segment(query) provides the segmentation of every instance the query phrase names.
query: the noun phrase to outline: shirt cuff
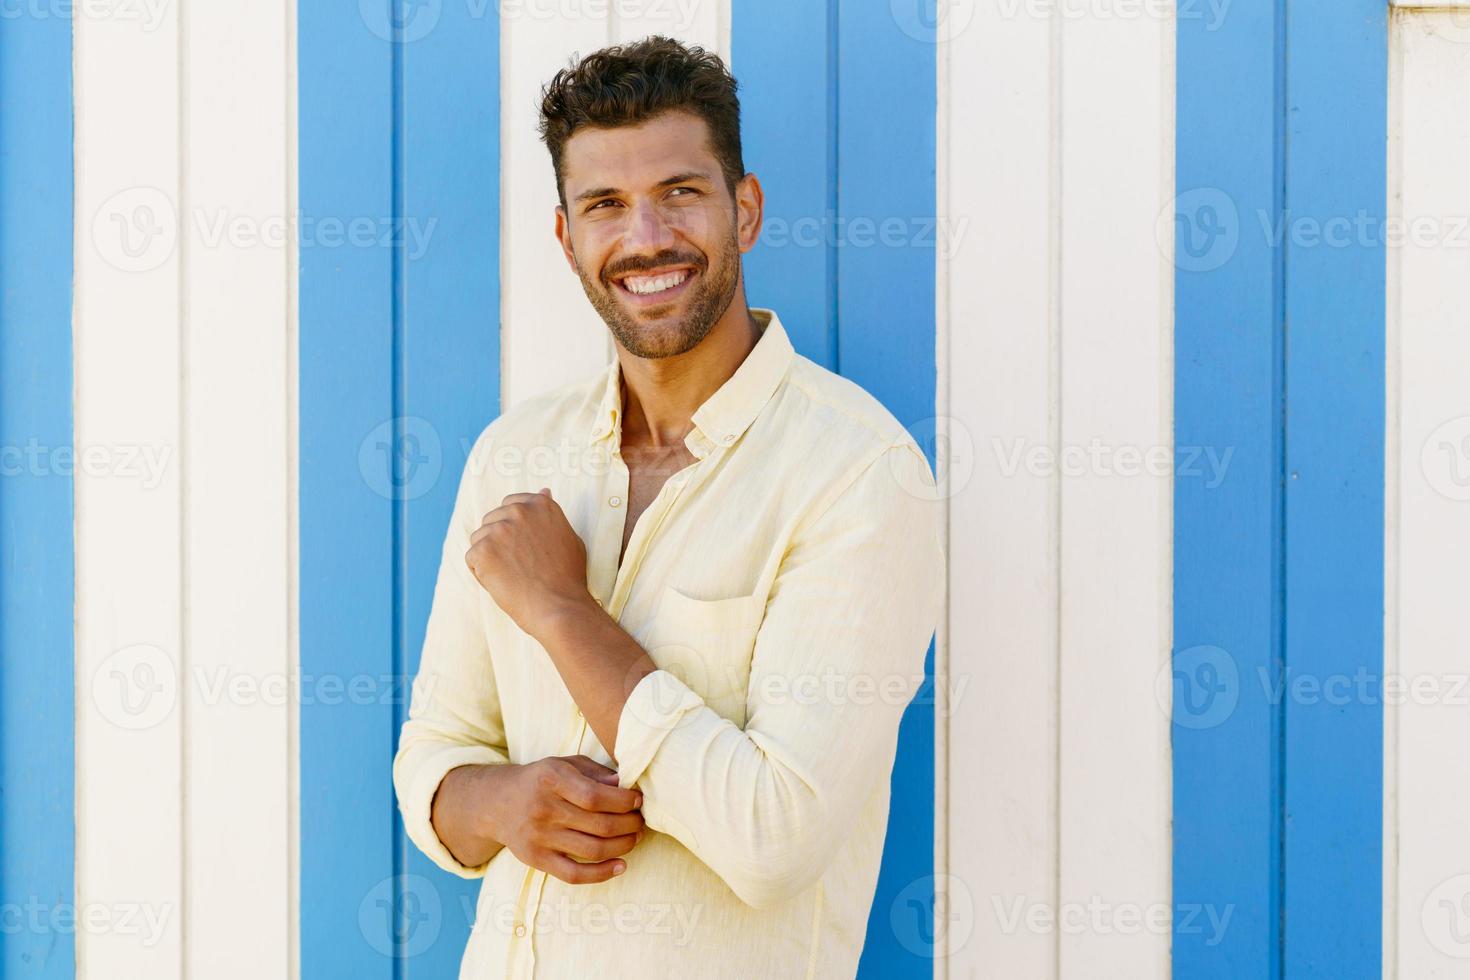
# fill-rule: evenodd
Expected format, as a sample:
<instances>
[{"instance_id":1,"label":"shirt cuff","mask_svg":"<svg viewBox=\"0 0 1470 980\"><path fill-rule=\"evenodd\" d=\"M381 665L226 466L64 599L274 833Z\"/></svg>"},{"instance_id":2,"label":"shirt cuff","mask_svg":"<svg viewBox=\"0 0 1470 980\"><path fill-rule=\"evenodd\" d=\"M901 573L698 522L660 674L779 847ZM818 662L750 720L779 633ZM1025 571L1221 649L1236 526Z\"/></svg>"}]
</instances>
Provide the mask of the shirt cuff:
<instances>
[{"instance_id":1,"label":"shirt cuff","mask_svg":"<svg viewBox=\"0 0 1470 980\"><path fill-rule=\"evenodd\" d=\"M508 764L506 758L495 750L484 746L459 746L445 749L426 759L411 780L406 793L400 794L400 808L406 832L423 853L439 867L463 878L483 877L489 862L473 868L461 864L441 841L433 827L431 817L433 800L445 776L453 769L468 765Z\"/></svg>"},{"instance_id":2,"label":"shirt cuff","mask_svg":"<svg viewBox=\"0 0 1470 980\"><path fill-rule=\"evenodd\" d=\"M631 692L621 711L613 755L617 761L620 787L631 788L641 778L668 735L681 724L688 714L704 705L701 698L668 671L656 670L644 676Z\"/></svg>"}]
</instances>

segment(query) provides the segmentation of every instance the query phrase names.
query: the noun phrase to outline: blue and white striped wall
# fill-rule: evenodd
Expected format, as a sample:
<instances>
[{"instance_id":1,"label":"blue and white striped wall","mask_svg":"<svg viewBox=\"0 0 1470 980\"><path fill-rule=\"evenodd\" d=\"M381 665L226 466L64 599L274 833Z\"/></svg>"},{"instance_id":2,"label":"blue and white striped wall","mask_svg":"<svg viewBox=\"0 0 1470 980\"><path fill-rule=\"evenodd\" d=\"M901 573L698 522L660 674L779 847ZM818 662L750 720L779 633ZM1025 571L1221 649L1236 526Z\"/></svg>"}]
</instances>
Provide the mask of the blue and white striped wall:
<instances>
[{"instance_id":1,"label":"blue and white striped wall","mask_svg":"<svg viewBox=\"0 0 1470 980\"><path fill-rule=\"evenodd\" d=\"M887 850L862 963L864 977L1453 977L1470 962L1470 806L1464 608L1470 505L1470 1L1284 0L873 0L444 0L226 4L14 4L0 12L0 976L435 978L453 975L474 913L474 885L441 874L404 840L388 779L455 479L475 434L503 407L598 369L611 349L550 234L555 187L534 127L538 86L573 54L657 31L720 50L741 80L747 161L768 190L766 241L747 259L750 301L779 310L800 351L877 393L930 449L949 503L950 601L925 688L904 722Z\"/></svg>"}]
</instances>

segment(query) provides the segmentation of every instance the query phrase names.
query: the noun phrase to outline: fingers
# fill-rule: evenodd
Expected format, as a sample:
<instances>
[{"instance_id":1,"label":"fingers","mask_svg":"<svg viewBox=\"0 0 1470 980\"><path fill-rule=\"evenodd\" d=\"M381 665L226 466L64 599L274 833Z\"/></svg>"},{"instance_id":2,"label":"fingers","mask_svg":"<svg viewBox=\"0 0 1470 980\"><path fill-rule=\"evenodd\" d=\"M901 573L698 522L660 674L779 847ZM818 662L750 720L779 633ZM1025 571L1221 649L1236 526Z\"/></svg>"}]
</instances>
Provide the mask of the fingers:
<instances>
[{"instance_id":1,"label":"fingers","mask_svg":"<svg viewBox=\"0 0 1470 980\"><path fill-rule=\"evenodd\" d=\"M536 855L531 864L569 884L593 884L607 881L626 871L626 863L620 859L584 864L552 851L544 851Z\"/></svg>"},{"instance_id":2,"label":"fingers","mask_svg":"<svg viewBox=\"0 0 1470 980\"><path fill-rule=\"evenodd\" d=\"M470 538L470 549L471 553L479 543L494 533L494 529L499 522L495 521L483 524L473 532Z\"/></svg>"},{"instance_id":3,"label":"fingers","mask_svg":"<svg viewBox=\"0 0 1470 980\"><path fill-rule=\"evenodd\" d=\"M589 778L569 766L567 771L572 775L559 774L553 789L563 799L582 810L605 813L631 813L642 805L642 793L632 789L625 789Z\"/></svg>"},{"instance_id":4,"label":"fingers","mask_svg":"<svg viewBox=\"0 0 1470 980\"><path fill-rule=\"evenodd\" d=\"M545 759L535 769L537 792L525 810L533 828L527 843L529 863L571 885L604 882L626 870L626 863L620 859L635 847L647 831L641 813L642 793L616 787L616 772L583 755Z\"/></svg>"},{"instance_id":5,"label":"fingers","mask_svg":"<svg viewBox=\"0 0 1470 980\"><path fill-rule=\"evenodd\" d=\"M549 834L545 844L550 849L580 861L597 863L621 857L629 853L641 839L641 834L633 833L615 837L600 837L565 829L558 829Z\"/></svg>"},{"instance_id":6,"label":"fingers","mask_svg":"<svg viewBox=\"0 0 1470 980\"><path fill-rule=\"evenodd\" d=\"M470 541L472 546L488 535L495 525L515 519L519 511L526 506L542 506L552 501L549 489L545 488L539 493L517 493L506 496L500 506L484 514L480 526L472 533Z\"/></svg>"},{"instance_id":7,"label":"fingers","mask_svg":"<svg viewBox=\"0 0 1470 980\"><path fill-rule=\"evenodd\" d=\"M588 836L606 839L612 839L638 834L644 831L645 823L641 813L636 811L629 813L609 813L588 811L564 802L557 810L556 823L565 828Z\"/></svg>"},{"instance_id":8,"label":"fingers","mask_svg":"<svg viewBox=\"0 0 1470 980\"><path fill-rule=\"evenodd\" d=\"M584 755L562 757L577 769L582 775L608 785L616 786L618 782L618 773L614 770L607 767Z\"/></svg>"}]
</instances>

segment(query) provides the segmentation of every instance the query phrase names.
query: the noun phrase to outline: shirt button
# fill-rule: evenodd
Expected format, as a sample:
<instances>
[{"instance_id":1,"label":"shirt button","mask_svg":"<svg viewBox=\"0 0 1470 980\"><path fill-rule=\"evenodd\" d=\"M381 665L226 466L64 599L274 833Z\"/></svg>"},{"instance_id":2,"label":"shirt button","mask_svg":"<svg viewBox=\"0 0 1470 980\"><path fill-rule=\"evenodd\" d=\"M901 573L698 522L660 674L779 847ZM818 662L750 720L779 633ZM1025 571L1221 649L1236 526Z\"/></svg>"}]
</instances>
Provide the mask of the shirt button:
<instances>
[{"instance_id":1,"label":"shirt button","mask_svg":"<svg viewBox=\"0 0 1470 980\"><path fill-rule=\"evenodd\" d=\"M722 437L722 442L727 445L733 443L736 438L734 434L728 434Z\"/></svg>"},{"instance_id":2,"label":"shirt button","mask_svg":"<svg viewBox=\"0 0 1470 980\"><path fill-rule=\"evenodd\" d=\"M518 938L523 938L526 933L526 927L522 924L517 924L514 928L514 935Z\"/></svg>"},{"instance_id":3,"label":"shirt button","mask_svg":"<svg viewBox=\"0 0 1470 980\"><path fill-rule=\"evenodd\" d=\"M609 497L609 505L614 508L620 507L622 502L621 498L617 496Z\"/></svg>"}]
</instances>

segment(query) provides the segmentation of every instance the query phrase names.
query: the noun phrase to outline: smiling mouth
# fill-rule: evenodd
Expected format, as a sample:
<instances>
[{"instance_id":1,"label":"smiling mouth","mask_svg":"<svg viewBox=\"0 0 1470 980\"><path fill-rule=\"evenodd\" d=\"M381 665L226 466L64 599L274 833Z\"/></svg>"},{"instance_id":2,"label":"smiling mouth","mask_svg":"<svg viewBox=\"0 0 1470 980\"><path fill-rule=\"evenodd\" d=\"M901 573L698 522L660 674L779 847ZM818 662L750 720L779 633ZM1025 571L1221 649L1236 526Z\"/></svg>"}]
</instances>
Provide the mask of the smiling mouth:
<instances>
[{"instance_id":1,"label":"smiling mouth","mask_svg":"<svg viewBox=\"0 0 1470 980\"><path fill-rule=\"evenodd\" d=\"M621 292L638 302L661 301L674 297L697 275L696 270L688 267L649 274L644 273L630 274L614 280Z\"/></svg>"}]
</instances>

